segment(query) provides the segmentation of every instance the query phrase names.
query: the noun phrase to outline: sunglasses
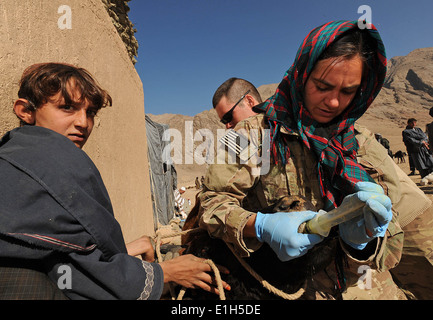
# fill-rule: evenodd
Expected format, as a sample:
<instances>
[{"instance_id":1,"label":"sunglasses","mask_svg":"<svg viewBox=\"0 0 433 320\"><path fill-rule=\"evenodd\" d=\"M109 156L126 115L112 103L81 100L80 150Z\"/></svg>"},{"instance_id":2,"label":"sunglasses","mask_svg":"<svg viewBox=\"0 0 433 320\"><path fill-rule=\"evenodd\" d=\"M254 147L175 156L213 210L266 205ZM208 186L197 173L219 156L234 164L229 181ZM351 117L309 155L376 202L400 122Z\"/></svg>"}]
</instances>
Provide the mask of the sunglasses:
<instances>
[{"instance_id":1,"label":"sunglasses","mask_svg":"<svg viewBox=\"0 0 433 320\"><path fill-rule=\"evenodd\" d=\"M247 91L231 109L223 115L220 121L225 125L225 124L230 123L233 119L233 112L236 107L245 97L250 91L251 90L247 90Z\"/></svg>"}]
</instances>

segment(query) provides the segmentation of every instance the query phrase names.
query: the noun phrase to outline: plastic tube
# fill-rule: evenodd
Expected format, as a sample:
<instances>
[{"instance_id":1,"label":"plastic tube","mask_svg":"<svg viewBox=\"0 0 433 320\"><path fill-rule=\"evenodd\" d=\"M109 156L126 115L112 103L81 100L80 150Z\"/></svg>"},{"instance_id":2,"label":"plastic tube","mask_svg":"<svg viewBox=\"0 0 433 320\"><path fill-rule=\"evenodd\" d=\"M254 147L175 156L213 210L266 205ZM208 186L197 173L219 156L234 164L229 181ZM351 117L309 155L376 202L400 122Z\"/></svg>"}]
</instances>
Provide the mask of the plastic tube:
<instances>
[{"instance_id":1,"label":"plastic tube","mask_svg":"<svg viewBox=\"0 0 433 320\"><path fill-rule=\"evenodd\" d=\"M312 219L300 225L298 232L303 233L318 234L325 237L328 235L332 227L349 220L359 215L363 212L359 210L365 205L365 202L359 200L357 196L353 195L345 198L341 205L337 208L327 212L323 210L319 210L318 214Z\"/></svg>"}]
</instances>

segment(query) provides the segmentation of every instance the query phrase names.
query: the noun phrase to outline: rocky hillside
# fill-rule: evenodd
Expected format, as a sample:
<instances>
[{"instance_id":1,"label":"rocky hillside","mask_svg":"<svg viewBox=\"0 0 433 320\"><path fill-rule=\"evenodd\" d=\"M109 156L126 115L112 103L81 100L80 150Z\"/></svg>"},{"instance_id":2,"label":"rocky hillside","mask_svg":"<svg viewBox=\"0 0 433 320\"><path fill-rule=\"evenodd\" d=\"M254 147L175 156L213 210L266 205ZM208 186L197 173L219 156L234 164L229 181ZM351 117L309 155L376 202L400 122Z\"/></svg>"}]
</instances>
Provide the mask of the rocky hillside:
<instances>
[{"instance_id":1,"label":"rocky hillside","mask_svg":"<svg viewBox=\"0 0 433 320\"><path fill-rule=\"evenodd\" d=\"M404 150L404 146L401 140L401 132L404 128L408 118L413 117L418 120L418 126L424 129L426 124L432 122L433 120L428 114L429 109L433 106L433 48L416 49L405 57L394 57L388 61L388 74L384 87L368 111L359 121L363 125L389 139L394 152L400 149ZM181 132L183 139L185 135L185 123L188 122L195 135L196 146L206 139L199 134L201 128L211 131L216 140L218 129L225 129L220 122L215 111L211 109L202 112L193 117L169 114L159 115L148 115L156 122L165 123ZM194 181L195 177L204 174L206 166L193 164L176 165L180 183L188 183ZM268 84L257 87L264 100L269 97L275 92L278 84Z\"/></svg>"},{"instance_id":2,"label":"rocky hillside","mask_svg":"<svg viewBox=\"0 0 433 320\"><path fill-rule=\"evenodd\" d=\"M388 75L383 89L368 112L368 115L379 119L390 120L397 125L402 126L406 124L407 118L412 117L418 118L419 122L424 122L426 116L429 123L431 120L428 114L429 109L433 106L433 48L423 48L412 51L408 56L396 57L389 60L388 66Z\"/></svg>"}]
</instances>

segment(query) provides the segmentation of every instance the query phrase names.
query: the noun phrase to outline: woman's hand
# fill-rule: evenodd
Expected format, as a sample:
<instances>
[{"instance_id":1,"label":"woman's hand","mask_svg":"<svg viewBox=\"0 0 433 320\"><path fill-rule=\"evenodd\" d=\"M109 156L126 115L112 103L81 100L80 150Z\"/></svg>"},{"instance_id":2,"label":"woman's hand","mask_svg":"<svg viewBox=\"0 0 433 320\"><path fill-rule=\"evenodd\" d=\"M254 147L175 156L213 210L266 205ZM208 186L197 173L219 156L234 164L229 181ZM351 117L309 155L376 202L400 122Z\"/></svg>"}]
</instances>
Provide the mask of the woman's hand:
<instances>
[{"instance_id":1,"label":"woman's hand","mask_svg":"<svg viewBox=\"0 0 433 320\"><path fill-rule=\"evenodd\" d=\"M186 288L200 288L209 292L212 292L216 294L221 294L217 288L216 279L209 272L213 272L211 267L209 264L205 263L206 259L200 258L190 254L177 257L173 259L161 262L160 265L163 270L165 283L174 282ZM228 269L222 266L217 266L219 271L225 274L229 273ZM224 289L230 290L230 286L224 281L222 283Z\"/></svg>"},{"instance_id":2,"label":"woman's hand","mask_svg":"<svg viewBox=\"0 0 433 320\"><path fill-rule=\"evenodd\" d=\"M345 243L358 250L362 250L366 247L368 242L377 237L384 237L389 224L393 216L392 209L392 203L389 197L385 195L382 187L376 183L368 182L358 182L355 186L356 193L346 196L347 199L351 197L356 197L361 201L365 202L365 206L359 209L359 215L351 220L341 223L339 226L340 237Z\"/></svg>"}]
</instances>

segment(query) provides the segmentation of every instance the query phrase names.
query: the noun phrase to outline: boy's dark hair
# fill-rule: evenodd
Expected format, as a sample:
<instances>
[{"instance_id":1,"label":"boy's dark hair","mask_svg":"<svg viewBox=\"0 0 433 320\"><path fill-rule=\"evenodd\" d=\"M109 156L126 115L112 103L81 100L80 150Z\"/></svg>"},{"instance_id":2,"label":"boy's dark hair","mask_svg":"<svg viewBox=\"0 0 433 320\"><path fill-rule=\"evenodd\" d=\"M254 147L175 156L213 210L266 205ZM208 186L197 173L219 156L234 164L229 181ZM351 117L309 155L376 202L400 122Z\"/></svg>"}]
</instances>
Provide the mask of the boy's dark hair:
<instances>
[{"instance_id":1,"label":"boy's dark hair","mask_svg":"<svg viewBox=\"0 0 433 320\"><path fill-rule=\"evenodd\" d=\"M414 118L409 118L407 122L407 124L413 123L418 121Z\"/></svg>"},{"instance_id":2,"label":"boy's dark hair","mask_svg":"<svg viewBox=\"0 0 433 320\"><path fill-rule=\"evenodd\" d=\"M61 63L41 63L30 66L24 71L20 81L20 86L17 97L28 100L28 105L26 106L29 110L34 111L42 105L48 102L49 98L61 92L66 104L74 103L68 91L72 82L81 94L80 101L87 99L93 106L99 109L112 105L112 99L108 92L102 89L87 70L69 64Z\"/></svg>"},{"instance_id":3,"label":"boy's dark hair","mask_svg":"<svg viewBox=\"0 0 433 320\"><path fill-rule=\"evenodd\" d=\"M254 97L257 102L261 103L262 101L260 94L254 85L248 81L243 79L233 77L227 80L222 84L219 87L214 94L212 101L213 107L214 109L216 106L224 96L230 101L234 102L238 100L247 90L250 90L250 95Z\"/></svg>"}]
</instances>

